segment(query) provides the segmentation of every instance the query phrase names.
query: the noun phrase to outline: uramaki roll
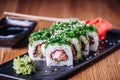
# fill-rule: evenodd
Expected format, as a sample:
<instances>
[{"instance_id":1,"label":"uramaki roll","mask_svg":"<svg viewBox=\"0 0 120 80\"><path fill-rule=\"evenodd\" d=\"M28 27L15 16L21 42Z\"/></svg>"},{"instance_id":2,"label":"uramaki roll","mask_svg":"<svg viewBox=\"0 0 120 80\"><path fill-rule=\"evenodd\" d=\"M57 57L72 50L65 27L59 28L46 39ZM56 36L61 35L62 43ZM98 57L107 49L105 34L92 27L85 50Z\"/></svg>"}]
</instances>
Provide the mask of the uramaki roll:
<instances>
[{"instance_id":1,"label":"uramaki roll","mask_svg":"<svg viewBox=\"0 0 120 80\"><path fill-rule=\"evenodd\" d=\"M46 62L47 66L72 66L73 64L73 49L72 44L68 41L65 40L65 39L58 36L57 36L53 38L51 38L48 42L47 41L45 45L46 51Z\"/></svg>"},{"instance_id":2,"label":"uramaki roll","mask_svg":"<svg viewBox=\"0 0 120 80\"><path fill-rule=\"evenodd\" d=\"M90 48L89 46L90 51L97 51L99 46L99 38L97 29L92 25L86 25L87 31L86 29L87 33L87 34L89 38L89 42Z\"/></svg>"},{"instance_id":3,"label":"uramaki roll","mask_svg":"<svg viewBox=\"0 0 120 80\"><path fill-rule=\"evenodd\" d=\"M52 25L51 29L53 30L54 34L55 35L59 35L63 37L61 38L64 38L72 43L74 49L74 53L73 57L75 57L72 59L77 60L82 60L81 47L81 40L79 38L78 34L76 34L77 30L73 29L76 27L74 25L78 22L74 21L73 22L71 21L69 22L57 22Z\"/></svg>"},{"instance_id":4,"label":"uramaki roll","mask_svg":"<svg viewBox=\"0 0 120 80\"><path fill-rule=\"evenodd\" d=\"M31 59L36 60L45 60L46 56L45 55L45 43L48 39L49 38L51 37L51 33L49 29L43 29L37 32L35 32L30 35L28 49L29 57L30 55Z\"/></svg>"}]
</instances>

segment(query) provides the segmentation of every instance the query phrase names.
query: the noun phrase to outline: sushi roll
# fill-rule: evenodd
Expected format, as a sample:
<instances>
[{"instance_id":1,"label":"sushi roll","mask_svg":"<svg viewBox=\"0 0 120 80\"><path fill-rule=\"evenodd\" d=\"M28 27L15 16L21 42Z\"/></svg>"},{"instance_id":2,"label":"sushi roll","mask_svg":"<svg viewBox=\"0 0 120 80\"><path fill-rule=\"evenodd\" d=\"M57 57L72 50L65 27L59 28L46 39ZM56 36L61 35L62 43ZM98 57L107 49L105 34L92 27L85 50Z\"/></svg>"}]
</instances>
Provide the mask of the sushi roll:
<instances>
[{"instance_id":1,"label":"sushi roll","mask_svg":"<svg viewBox=\"0 0 120 80\"><path fill-rule=\"evenodd\" d=\"M45 45L46 51L46 62L47 66L72 66L73 64L73 49L71 43L63 38L58 36L54 36L56 37L52 37L48 42L47 41Z\"/></svg>"},{"instance_id":2,"label":"sushi roll","mask_svg":"<svg viewBox=\"0 0 120 80\"><path fill-rule=\"evenodd\" d=\"M74 31L75 31L77 36L79 36L80 43L81 47L81 51L82 55L86 56L89 55L89 40L86 29L84 29L84 25L86 24L82 23L82 25L79 20L77 24L76 22L76 26L74 27Z\"/></svg>"},{"instance_id":3,"label":"sushi roll","mask_svg":"<svg viewBox=\"0 0 120 80\"><path fill-rule=\"evenodd\" d=\"M77 36L76 31L72 28L74 28L73 24L72 24L69 22L61 22L63 23L58 22L60 23L56 23L52 26L53 32L54 30L54 35L58 35L63 36L61 37L71 42L75 51L74 50L74 54L73 57L75 58L73 58L75 62L77 60L82 60L81 47L81 42L79 38L79 36Z\"/></svg>"},{"instance_id":4,"label":"sushi roll","mask_svg":"<svg viewBox=\"0 0 120 80\"><path fill-rule=\"evenodd\" d=\"M45 60L45 51L44 47L45 43L45 40L41 40L34 42L32 46L29 45L29 50L28 51L29 55L31 58L32 59L37 61L38 60Z\"/></svg>"},{"instance_id":5,"label":"sushi roll","mask_svg":"<svg viewBox=\"0 0 120 80\"><path fill-rule=\"evenodd\" d=\"M71 42L73 46L75 51L73 52L75 52L73 56L74 57L74 61L78 60L82 60L81 45L80 43L81 43L79 39L77 38L73 38L72 37Z\"/></svg>"},{"instance_id":6,"label":"sushi roll","mask_svg":"<svg viewBox=\"0 0 120 80\"><path fill-rule=\"evenodd\" d=\"M67 22L56 22L48 29L43 29L37 32L32 33L29 38L29 46L28 52L31 59L36 60L46 61L47 66L71 66L73 65L73 61L81 61L83 60L83 56L87 57L89 55L89 51L97 51L99 45L99 41L98 34L96 29L93 25L85 24L85 22L83 21L73 19Z\"/></svg>"},{"instance_id":7,"label":"sushi roll","mask_svg":"<svg viewBox=\"0 0 120 80\"><path fill-rule=\"evenodd\" d=\"M89 38L89 46L90 44L89 50L92 51L97 51L98 50L99 42L99 38L97 30L93 25L86 25L86 30L87 28L86 32L87 30L87 34Z\"/></svg>"},{"instance_id":8,"label":"sushi roll","mask_svg":"<svg viewBox=\"0 0 120 80\"><path fill-rule=\"evenodd\" d=\"M90 51L97 51L98 50L99 42L99 38L97 33L95 32L89 32L88 34L90 38Z\"/></svg>"},{"instance_id":9,"label":"sushi roll","mask_svg":"<svg viewBox=\"0 0 120 80\"><path fill-rule=\"evenodd\" d=\"M87 38L83 35L80 35L81 43L82 48L81 49L83 55L85 56L89 55L89 42Z\"/></svg>"},{"instance_id":10,"label":"sushi roll","mask_svg":"<svg viewBox=\"0 0 120 80\"><path fill-rule=\"evenodd\" d=\"M43 29L37 32L32 33L29 38L29 43L28 47L29 47L28 51L29 55L31 58L31 59L36 60L45 60L45 42L49 39L47 38L51 37L51 33L50 33L49 29Z\"/></svg>"},{"instance_id":11,"label":"sushi roll","mask_svg":"<svg viewBox=\"0 0 120 80\"><path fill-rule=\"evenodd\" d=\"M79 35L78 37L74 30L68 29L66 30L65 30L60 34L63 34L63 38L64 38L69 41L70 41L73 46L74 50L75 50L73 55L73 59L74 61L78 60L82 60L81 47L81 42L79 38Z\"/></svg>"},{"instance_id":12,"label":"sushi roll","mask_svg":"<svg viewBox=\"0 0 120 80\"><path fill-rule=\"evenodd\" d=\"M85 56L89 55L89 51L97 51L98 49L99 43L99 39L97 31L97 30L93 25L83 24L85 23L81 24L80 25L75 27L76 31L78 31L80 36L81 43L82 49L81 50L83 55Z\"/></svg>"}]
</instances>

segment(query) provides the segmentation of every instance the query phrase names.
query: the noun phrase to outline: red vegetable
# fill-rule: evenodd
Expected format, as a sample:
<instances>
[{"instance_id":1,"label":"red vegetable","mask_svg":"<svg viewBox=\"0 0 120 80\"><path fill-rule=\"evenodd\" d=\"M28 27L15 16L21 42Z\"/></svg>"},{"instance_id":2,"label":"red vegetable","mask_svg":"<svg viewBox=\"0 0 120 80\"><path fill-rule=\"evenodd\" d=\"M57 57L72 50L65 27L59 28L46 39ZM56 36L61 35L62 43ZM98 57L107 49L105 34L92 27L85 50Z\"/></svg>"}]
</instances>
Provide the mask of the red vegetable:
<instances>
[{"instance_id":1,"label":"red vegetable","mask_svg":"<svg viewBox=\"0 0 120 80\"><path fill-rule=\"evenodd\" d=\"M112 29L112 25L106 20L99 17L100 18L97 18L93 20L86 20L85 23L87 24L91 24L95 25L98 31L100 41L101 40L106 38L106 32L111 29Z\"/></svg>"}]
</instances>

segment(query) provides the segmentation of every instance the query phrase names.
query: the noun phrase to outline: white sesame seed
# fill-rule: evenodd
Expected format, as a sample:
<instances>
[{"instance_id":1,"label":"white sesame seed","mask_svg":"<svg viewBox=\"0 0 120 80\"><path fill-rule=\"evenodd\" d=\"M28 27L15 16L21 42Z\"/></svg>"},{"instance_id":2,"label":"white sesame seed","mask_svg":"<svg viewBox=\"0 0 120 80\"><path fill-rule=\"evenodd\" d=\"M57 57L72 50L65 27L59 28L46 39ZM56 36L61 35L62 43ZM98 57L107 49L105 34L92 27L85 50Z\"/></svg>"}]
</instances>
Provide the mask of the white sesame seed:
<instances>
[{"instance_id":1,"label":"white sesame seed","mask_svg":"<svg viewBox=\"0 0 120 80\"><path fill-rule=\"evenodd\" d=\"M112 44L115 45L115 43Z\"/></svg>"},{"instance_id":2,"label":"white sesame seed","mask_svg":"<svg viewBox=\"0 0 120 80\"><path fill-rule=\"evenodd\" d=\"M53 69L56 71L57 71L57 68Z\"/></svg>"},{"instance_id":3,"label":"white sesame seed","mask_svg":"<svg viewBox=\"0 0 120 80\"><path fill-rule=\"evenodd\" d=\"M89 60L89 58L86 58L86 60Z\"/></svg>"},{"instance_id":4,"label":"white sesame seed","mask_svg":"<svg viewBox=\"0 0 120 80\"><path fill-rule=\"evenodd\" d=\"M95 52L94 56L98 55L96 54Z\"/></svg>"},{"instance_id":5,"label":"white sesame seed","mask_svg":"<svg viewBox=\"0 0 120 80\"><path fill-rule=\"evenodd\" d=\"M88 58L91 59L93 57L91 56Z\"/></svg>"},{"instance_id":6,"label":"white sesame seed","mask_svg":"<svg viewBox=\"0 0 120 80\"><path fill-rule=\"evenodd\" d=\"M70 67L73 68L73 66Z\"/></svg>"},{"instance_id":7,"label":"white sesame seed","mask_svg":"<svg viewBox=\"0 0 120 80\"><path fill-rule=\"evenodd\" d=\"M112 45L112 43L109 43L109 45Z\"/></svg>"},{"instance_id":8,"label":"white sesame seed","mask_svg":"<svg viewBox=\"0 0 120 80\"><path fill-rule=\"evenodd\" d=\"M96 53L99 54L101 53Z\"/></svg>"},{"instance_id":9,"label":"white sesame seed","mask_svg":"<svg viewBox=\"0 0 120 80\"><path fill-rule=\"evenodd\" d=\"M103 44L104 44L103 40L102 43Z\"/></svg>"},{"instance_id":10,"label":"white sesame seed","mask_svg":"<svg viewBox=\"0 0 120 80\"><path fill-rule=\"evenodd\" d=\"M108 41L109 40L105 40L106 44Z\"/></svg>"},{"instance_id":11,"label":"white sesame seed","mask_svg":"<svg viewBox=\"0 0 120 80\"><path fill-rule=\"evenodd\" d=\"M45 72L48 72L46 69Z\"/></svg>"}]
</instances>

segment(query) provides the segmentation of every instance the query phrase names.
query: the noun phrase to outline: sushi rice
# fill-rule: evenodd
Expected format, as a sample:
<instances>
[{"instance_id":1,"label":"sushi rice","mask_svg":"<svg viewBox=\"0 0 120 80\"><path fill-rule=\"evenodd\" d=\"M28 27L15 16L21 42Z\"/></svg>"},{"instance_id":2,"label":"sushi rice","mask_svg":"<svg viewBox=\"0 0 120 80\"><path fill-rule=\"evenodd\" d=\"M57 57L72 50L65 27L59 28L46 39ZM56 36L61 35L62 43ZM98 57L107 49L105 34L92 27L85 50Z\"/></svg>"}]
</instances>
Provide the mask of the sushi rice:
<instances>
[{"instance_id":1,"label":"sushi rice","mask_svg":"<svg viewBox=\"0 0 120 80\"><path fill-rule=\"evenodd\" d=\"M73 64L73 56L71 46L67 45L60 45L56 43L53 45L49 45L46 49L46 62L47 66L66 66L64 65L68 66L72 66ZM52 55L50 54L56 50L64 50L66 55L68 56L68 59L65 61L57 61L52 59L50 55ZM58 56L59 56L59 55L58 54Z\"/></svg>"},{"instance_id":2,"label":"sushi rice","mask_svg":"<svg viewBox=\"0 0 120 80\"><path fill-rule=\"evenodd\" d=\"M40 54L37 55L39 56L34 57L34 54L33 54L36 49L36 46L45 42L45 40L40 40L35 42L34 42L32 46L29 45L28 47L29 47L28 51L29 55L31 58L32 59L38 61L39 60L43 60L44 62L45 58L45 57L40 57ZM45 56L45 48L44 47L40 50L42 50L44 56Z\"/></svg>"}]
</instances>

